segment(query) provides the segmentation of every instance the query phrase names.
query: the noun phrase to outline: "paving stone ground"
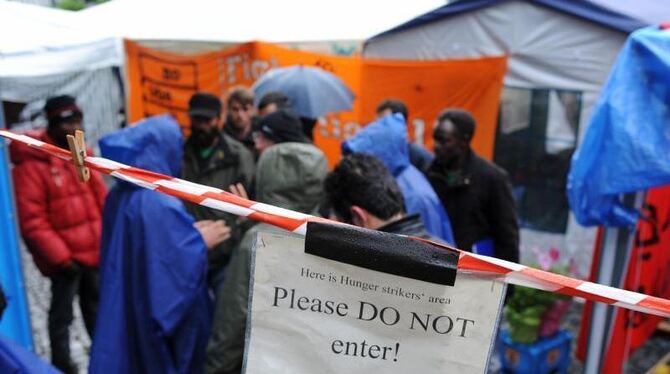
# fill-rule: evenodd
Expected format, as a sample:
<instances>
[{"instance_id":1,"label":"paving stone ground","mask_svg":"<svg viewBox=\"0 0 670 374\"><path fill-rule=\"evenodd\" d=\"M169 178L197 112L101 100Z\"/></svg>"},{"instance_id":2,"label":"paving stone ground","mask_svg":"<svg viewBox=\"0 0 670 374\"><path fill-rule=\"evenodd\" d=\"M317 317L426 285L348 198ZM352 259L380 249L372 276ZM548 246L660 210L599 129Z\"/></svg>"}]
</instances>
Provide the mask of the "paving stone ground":
<instances>
[{"instance_id":1,"label":"paving stone ground","mask_svg":"<svg viewBox=\"0 0 670 374\"><path fill-rule=\"evenodd\" d=\"M43 276L35 266L31 256L23 247L21 250L22 256L24 275L31 318L35 350L37 354L50 362L50 349L48 333L48 312L51 298L50 283L49 279ZM90 344L90 340L84 326L81 312L78 307L78 299L74 305L74 322L71 327L70 331L71 339L71 352L73 360L78 366L80 373L86 373L88 367Z\"/></svg>"}]
</instances>

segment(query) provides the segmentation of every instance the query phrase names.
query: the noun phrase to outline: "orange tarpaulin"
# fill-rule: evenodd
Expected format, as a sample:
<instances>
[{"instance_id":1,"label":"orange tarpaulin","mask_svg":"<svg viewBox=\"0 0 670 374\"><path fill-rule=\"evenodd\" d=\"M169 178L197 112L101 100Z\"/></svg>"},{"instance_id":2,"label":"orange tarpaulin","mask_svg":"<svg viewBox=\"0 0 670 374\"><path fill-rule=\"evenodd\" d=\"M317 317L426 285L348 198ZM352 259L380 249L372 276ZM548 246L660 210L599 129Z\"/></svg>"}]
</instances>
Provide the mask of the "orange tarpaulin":
<instances>
[{"instance_id":1,"label":"orange tarpaulin","mask_svg":"<svg viewBox=\"0 0 670 374\"><path fill-rule=\"evenodd\" d=\"M223 96L230 87L241 85L249 86L270 68L300 64L318 66L339 76L356 95L352 110L319 119L315 132L315 142L327 155L332 166L340 158L340 141L352 135L364 124L374 119L376 106L385 98L395 98L403 101L409 106L409 125L410 137L418 136L432 149L432 130L436 115L446 107L460 107L470 110L479 124L473 142L474 149L490 160L493 150L500 92L506 68L506 57L437 61L408 61L380 60L324 55L288 49L267 43L250 42L225 50L195 55L182 55L164 52L140 46L132 41L125 42L130 93L129 119L132 123L147 116L171 112L184 127L188 127L187 104L191 94L197 91L206 91Z\"/></svg>"}]
</instances>

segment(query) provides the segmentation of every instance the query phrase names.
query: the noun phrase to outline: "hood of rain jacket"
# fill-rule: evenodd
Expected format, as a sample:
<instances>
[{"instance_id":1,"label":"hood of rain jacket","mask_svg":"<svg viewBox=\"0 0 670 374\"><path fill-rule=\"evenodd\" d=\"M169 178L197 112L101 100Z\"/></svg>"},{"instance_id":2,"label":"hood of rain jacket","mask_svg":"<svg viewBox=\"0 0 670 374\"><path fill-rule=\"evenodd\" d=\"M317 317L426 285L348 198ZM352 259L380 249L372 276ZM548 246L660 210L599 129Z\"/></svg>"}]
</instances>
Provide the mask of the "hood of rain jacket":
<instances>
[{"instance_id":1,"label":"hood of rain jacket","mask_svg":"<svg viewBox=\"0 0 670 374\"><path fill-rule=\"evenodd\" d=\"M346 141L342 145L343 154L352 153L362 153L369 154L378 158L385 164L395 178L403 194L407 213L411 214L418 213L430 234L440 238L450 244L454 244L453 235L449 218L439 198L425 176L415 167L410 163L409 148L407 141L407 131L404 120L401 114L393 114L384 117L364 127L357 135Z\"/></svg>"}]
</instances>

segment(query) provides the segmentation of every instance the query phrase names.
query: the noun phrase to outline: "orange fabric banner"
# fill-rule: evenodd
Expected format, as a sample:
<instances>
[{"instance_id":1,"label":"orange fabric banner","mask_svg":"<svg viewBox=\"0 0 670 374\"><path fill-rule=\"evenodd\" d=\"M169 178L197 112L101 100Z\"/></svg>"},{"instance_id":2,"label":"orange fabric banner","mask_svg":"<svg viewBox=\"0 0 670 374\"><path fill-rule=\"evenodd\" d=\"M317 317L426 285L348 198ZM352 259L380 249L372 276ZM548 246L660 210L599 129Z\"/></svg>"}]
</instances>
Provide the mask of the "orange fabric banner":
<instances>
[{"instance_id":1,"label":"orange fabric banner","mask_svg":"<svg viewBox=\"0 0 670 374\"><path fill-rule=\"evenodd\" d=\"M488 159L492 158L501 88L506 68L506 57L435 61L411 61L373 60L356 57L332 56L293 50L262 42L249 42L225 50L195 55L183 55L159 51L141 46L131 41L125 41L129 88L129 122L135 122L147 116L171 112L182 126L188 128L187 105L190 95L196 91L206 91L222 96L233 86L244 85L249 87L269 68L299 64L320 67L339 76L356 95L352 110L319 119L315 132L315 142L327 155L331 166L340 159L340 142L355 133L360 127L374 119L376 106L384 99L393 98L403 100L409 108L409 132L412 139L417 136L432 150L432 131L436 116L443 108L460 107L471 111L477 120L478 126L473 142L474 149Z\"/></svg>"}]
</instances>

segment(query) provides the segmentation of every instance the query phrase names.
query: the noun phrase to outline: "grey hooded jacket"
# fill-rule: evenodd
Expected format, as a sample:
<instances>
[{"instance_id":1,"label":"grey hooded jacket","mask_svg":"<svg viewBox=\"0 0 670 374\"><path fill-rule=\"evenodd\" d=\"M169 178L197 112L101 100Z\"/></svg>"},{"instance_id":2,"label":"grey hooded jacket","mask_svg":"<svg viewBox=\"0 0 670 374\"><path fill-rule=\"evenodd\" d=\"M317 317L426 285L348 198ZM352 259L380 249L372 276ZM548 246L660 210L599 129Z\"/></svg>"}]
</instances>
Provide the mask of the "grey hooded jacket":
<instances>
[{"instance_id":1,"label":"grey hooded jacket","mask_svg":"<svg viewBox=\"0 0 670 374\"><path fill-rule=\"evenodd\" d=\"M314 215L325 197L323 183L328 171L326 158L322 152L312 144L298 143L282 143L273 146L264 151L258 161L256 173L256 197L259 202ZM259 231L276 232L287 232L262 222L254 226L245 233L239 246L233 252L225 281L217 291L216 306L211 337L207 348L206 373L240 373L244 350L252 251L256 235Z\"/></svg>"}]
</instances>

